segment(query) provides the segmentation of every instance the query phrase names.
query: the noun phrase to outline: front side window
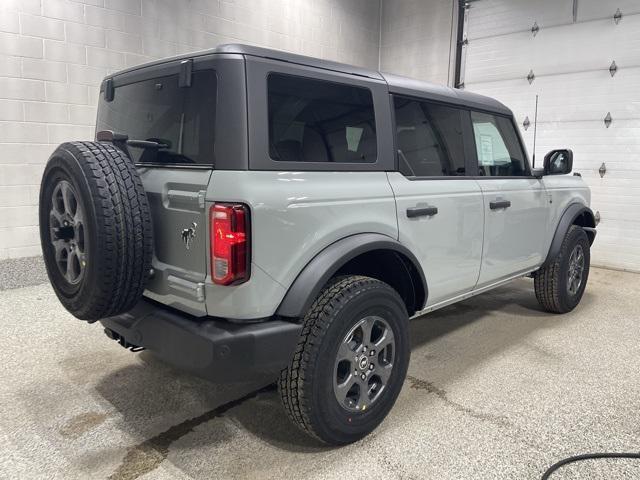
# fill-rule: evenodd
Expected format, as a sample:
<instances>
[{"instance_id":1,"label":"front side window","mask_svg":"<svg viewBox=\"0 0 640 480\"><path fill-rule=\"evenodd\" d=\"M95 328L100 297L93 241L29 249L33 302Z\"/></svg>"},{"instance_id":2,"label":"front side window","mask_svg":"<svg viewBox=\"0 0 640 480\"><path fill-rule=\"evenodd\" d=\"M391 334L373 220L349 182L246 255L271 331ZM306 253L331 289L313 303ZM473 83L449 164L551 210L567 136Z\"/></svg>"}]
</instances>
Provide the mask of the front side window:
<instances>
[{"instance_id":1,"label":"front side window","mask_svg":"<svg viewBox=\"0 0 640 480\"><path fill-rule=\"evenodd\" d=\"M97 131L107 130L128 135L130 140L142 140L158 143L153 147L128 146L129 151L135 163L164 164L213 164L214 140L214 126L216 106L216 75L214 70L194 71L190 87L179 87L178 74L155 78L120 86L115 88L113 100L109 102L101 97L98 110Z\"/></svg>"},{"instance_id":2,"label":"front side window","mask_svg":"<svg viewBox=\"0 0 640 480\"><path fill-rule=\"evenodd\" d=\"M271 158L277 161L304 162L375 163L377 156L376 131L372 92L364 88L281 74L270 74L268 78L268 101L269 151Z\"/></svg>"},{"instance_id":3,"label":"front side window","mask_svg":"<svg viewBox=\"0 0 640 480\"><path fill-rule=\"evenodd\" d=\"M524 155L513 124L509 118L471 111L471 116L478 160L478 171L480 176L528 176L528 171Z\"/></svg>"},{"instance_id":4,"label":"front side window","mask_svg":"<svg viewBox=\"0 0 640 480\"><path fill-rule=\"evenodd\" d=\"M462 121L460 109L399 97L394 97L396 128L396 141L400 172L407 176L417 177L460 176L465 176L465 167L464 146L462 138Z\"/></svg>"}]
</instances>

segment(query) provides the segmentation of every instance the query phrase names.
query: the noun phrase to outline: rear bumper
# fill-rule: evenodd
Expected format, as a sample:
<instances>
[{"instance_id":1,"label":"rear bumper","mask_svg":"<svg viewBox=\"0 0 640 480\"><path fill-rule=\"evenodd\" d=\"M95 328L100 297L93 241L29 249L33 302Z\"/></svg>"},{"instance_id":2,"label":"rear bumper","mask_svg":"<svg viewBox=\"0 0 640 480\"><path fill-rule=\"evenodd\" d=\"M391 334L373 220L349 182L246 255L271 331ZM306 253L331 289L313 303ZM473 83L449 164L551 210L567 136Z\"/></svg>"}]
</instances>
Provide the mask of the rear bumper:
<instances>
[{"instance_id":1,"label":"rear bumper","mask_svg":"<svg viewBox=\"0 0 640 480\"><path fill-rule=\"evenodd\" d=\"M220 319L196 318L168 309L143 299L131 311L125 314L100 320L108 336L127 346L144 347L168 363L215 382L236 382L275 379L281 369L288 365L298 340L302 325L276 320L247 324L236 324Z\"/></svg>"}]
</instances>

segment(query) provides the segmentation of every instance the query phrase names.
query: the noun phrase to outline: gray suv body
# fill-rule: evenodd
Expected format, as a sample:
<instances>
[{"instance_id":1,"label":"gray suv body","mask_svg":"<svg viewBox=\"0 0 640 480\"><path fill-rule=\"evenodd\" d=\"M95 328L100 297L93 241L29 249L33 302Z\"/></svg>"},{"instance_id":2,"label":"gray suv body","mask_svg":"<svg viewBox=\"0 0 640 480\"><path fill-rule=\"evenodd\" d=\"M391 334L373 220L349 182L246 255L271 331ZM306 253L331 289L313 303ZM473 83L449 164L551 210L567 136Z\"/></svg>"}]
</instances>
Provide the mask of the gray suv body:
<instances>
[{"instance_id":1,"label":"gray suv body","mask_svg":"<svg viewBox=\"0 0 640 480\"><path fill-rule=\"evenodd\" d=\"M107 77L101 85L96 142L63 144L52 157L69 155L75 159L109 157L144 189L128 214L132 230L140 220L138 253L130 253L137 277L121 267L126 290L139 292L114 307L81 314L62 283L101 282L89 270L92 221L100 223L100 215L92 215L79 185L45 170L41 200L42 239L50 277L62 302L78 317L101 322L109 336L131 349L147 348L166 360L214 381L278 380L284 404L291 418L307 432L328 443L346 443L365 436L384 418L400 391L410 355L406 320L528 275L533 276L538 300L550 312L566 312L577 306L588 279L589 248L596 235L589 190L579 175L571 175L572 151L555 149L545 157L544 168L532 169L510 109L491 98L361 68L251 46L229 45L132 68ZM75 195L76 210L64 203L67 189Z\"/></svg>"}]
</instances>

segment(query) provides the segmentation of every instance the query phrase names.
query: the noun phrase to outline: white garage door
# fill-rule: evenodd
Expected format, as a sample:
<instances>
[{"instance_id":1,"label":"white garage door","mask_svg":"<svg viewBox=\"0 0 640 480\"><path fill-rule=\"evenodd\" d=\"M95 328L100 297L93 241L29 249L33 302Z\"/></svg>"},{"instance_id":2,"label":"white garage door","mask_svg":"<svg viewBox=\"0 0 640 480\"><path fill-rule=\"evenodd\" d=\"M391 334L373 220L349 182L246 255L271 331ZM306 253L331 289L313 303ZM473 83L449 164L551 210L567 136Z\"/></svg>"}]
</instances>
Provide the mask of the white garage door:
<instances>
[{"instance_id":1,"label":"white garage door","mask_svg":"<svg viewBox=\"0 0 640 480\"><path fill-rule=\"evenodd\" d=\"M640 0L479 0L470 3L465 30L468 42L463 51L462 81L465 89L495 97L514 111L531 156L533 152L533 126L536 94L539 95L536 155L536 166L540 167L545 153L554 148L568 147L574 150L574 171L580 172L592 191L592 209L600 213L601 221L592 253L592 264L640 271ZM602 178L599 171L603 163L606 170ZM528 117L530 125L526 130L523 125ZM609 71L613 61L618 69Z\"/></svg>"}]
</instances>

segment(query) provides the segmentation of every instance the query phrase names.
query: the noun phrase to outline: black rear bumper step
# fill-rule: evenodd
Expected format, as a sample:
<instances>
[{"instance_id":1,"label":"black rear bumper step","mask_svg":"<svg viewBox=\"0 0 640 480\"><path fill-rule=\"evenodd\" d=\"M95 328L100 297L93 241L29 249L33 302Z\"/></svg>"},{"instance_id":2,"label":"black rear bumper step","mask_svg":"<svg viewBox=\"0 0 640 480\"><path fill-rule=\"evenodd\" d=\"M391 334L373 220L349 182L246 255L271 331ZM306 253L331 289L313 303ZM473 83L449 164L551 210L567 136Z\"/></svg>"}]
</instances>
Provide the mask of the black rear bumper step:
<instances>
[{"instance_id":1,"label":"black rear bumper step","mask_svg":"<svg viewBox=\"0 0 640 480\"><path fill-rule=\"evenodd\" d=\"M275 380L281 369L288 365L297 343L301 329L300 324L277 320L271 320L258 323L240 324L218 319L198 319L164 308L143 298L129 313L100 320L108 336L127 348L135 350L147 349L170 364L183 369L214 382L239 382L259 380Z\"/></svg>"}]
</instances>

